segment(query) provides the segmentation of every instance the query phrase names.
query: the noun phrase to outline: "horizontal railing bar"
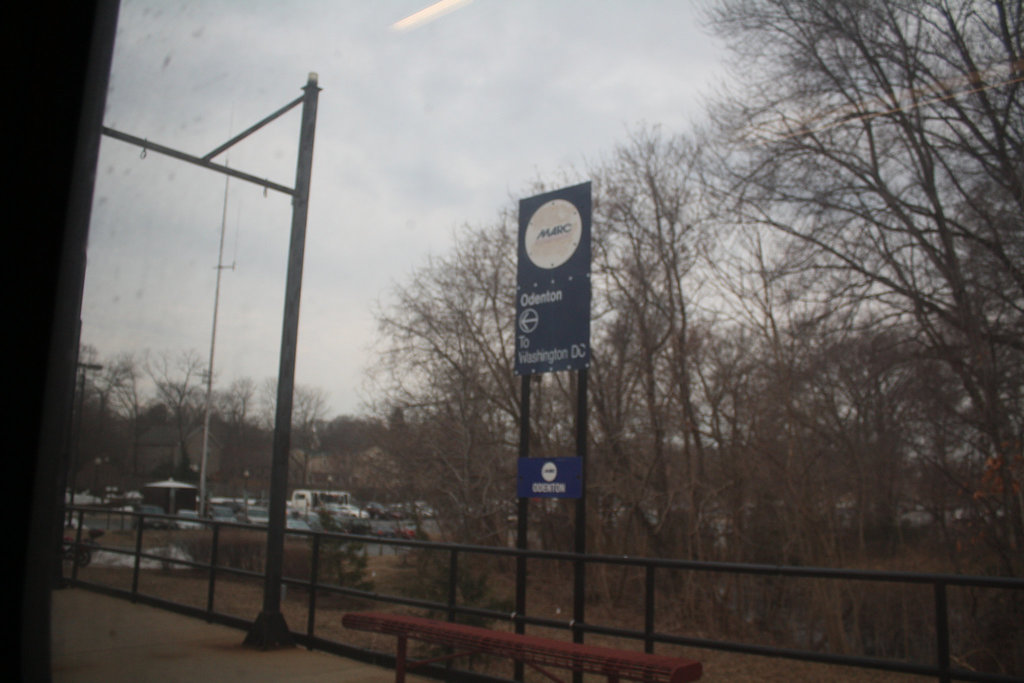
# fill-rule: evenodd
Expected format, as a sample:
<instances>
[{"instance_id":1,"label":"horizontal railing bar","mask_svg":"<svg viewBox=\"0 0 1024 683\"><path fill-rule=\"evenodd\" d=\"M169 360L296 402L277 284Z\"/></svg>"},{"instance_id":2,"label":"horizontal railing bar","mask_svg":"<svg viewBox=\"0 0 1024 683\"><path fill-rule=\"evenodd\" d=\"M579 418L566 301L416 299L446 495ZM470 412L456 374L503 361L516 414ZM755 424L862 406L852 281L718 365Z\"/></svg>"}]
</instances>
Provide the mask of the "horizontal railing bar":
<instances>
[{"instance_id":1,"label":"horizontal railing bar","mask_svg":"<svg viewBox=\"0 0 1024 683\"><path fill-rule=\"evenodd\" d=\"M289 534L314 535L342 541L429 549L435 551L451 551L498 556L569 561L583 560L589 563L634 566L739 574L923 584L946 583L950 585L1013 589L1024 589L1024 578L893 571L737 563L594 554L580 554L562 551L534 550L391 538L331 531L313 532L302 530L289 530ZM220 525L245 529L264 528L260 525L199 519L199 523ZM181 519L168 515L145 515L145 518L175 520ZM79 508L75 510L99 512L104 508ZM141 516L137 513L121 511L120 514Z\"/></svg>"},{"instance_id":2,"label":"horizontal railing bar","mask_svg":"<svg viewBox=\"0 0 1024 683\"><path fill-rule=\"evenodd\" d=\"M622 565L739 574L851 580L921 584L947 583L953 585L1016 589L1024 589L1024 578L979 576L936 573L919 573L899 571L865 570L785 565L751 564L592 554L581 554L559 551L534 550L388 538L333 532L323 532L325 536L356 542L421 547L436 551L451 551L500 556L569 561L584 561L588 563Z\"/></svg>"}]
</instances>

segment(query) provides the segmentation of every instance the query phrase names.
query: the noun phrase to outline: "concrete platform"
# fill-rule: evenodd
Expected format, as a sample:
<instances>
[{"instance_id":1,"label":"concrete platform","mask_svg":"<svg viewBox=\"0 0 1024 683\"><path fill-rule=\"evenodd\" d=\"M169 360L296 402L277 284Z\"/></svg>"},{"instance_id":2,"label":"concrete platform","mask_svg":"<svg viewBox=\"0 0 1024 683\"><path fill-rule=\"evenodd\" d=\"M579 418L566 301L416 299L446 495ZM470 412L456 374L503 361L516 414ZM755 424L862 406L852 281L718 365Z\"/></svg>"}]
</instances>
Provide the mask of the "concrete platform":
<instances>
[{"instance_id":1,"label":"concrete platform","mask_svg":"<svg viewBox=\"0 0 1024 683\"><path fill-rule=\"evenodd\" d=\"M395 671L300 647L265 651L242 646L245 633L236 629L80 589L66 588L52 592L52 683L194 683L198 681L242 681L249 683L292 681L304 683L391 683ZM424 682L430 679L408 676L406 680Z\"/></svg>"}]
</instances>

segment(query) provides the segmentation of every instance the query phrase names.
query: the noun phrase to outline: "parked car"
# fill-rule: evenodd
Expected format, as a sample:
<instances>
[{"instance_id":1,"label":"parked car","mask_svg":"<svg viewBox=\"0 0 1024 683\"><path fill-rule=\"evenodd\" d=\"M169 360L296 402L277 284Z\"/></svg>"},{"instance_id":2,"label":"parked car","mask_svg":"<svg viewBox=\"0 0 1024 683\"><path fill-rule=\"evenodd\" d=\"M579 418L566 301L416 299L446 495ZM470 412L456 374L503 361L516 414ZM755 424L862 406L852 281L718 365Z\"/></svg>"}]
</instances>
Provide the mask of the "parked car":
<instances>
[{"instance_id":1,"label":"parked car","mask_svg":"<svg viewBox=\"0 0 1024 683\"><path fill-rule=\"evenodd\" d=\"M422 501L416 501L413 505L417 517L425 519L430 519L436 517L436 511L429 505Z\"/></svg>"},{"instance_id":2,"label":"parked car","mask_svg":"<svg viewBox=\"0 0 1024 683\"><path fill-rule=\"evenodd\" d=\"M299 511L290 509L287 513L286 518L286 528L292 528L303 529L307 527L314 531L321 531L323 527L320 521L319 515L313 514L307 515Z\"/></svg>"},{"instance_id":3,"label":"parked car","mask_svg":"<svg viewBox=\"0 0 1024 683\"><path fill-rule=\"evenodd\" d=\"M400 520L405 519L410 516L410 510L406 504L400 503L389 504L386 508L385 515L388 519Z\"/></svg>"},{"instance_id":4,"label":"parked car","mask_svg":"<svg viewBox=\"0 0 1024 683\"><path fill-rule=\"evenodd\" d=\"M234 522L238 521L234 511L231 507L219 505L215 505L210 508L211 511L210 516L214 521L223 522Z\"/></svg>"},{"instance_id":5,"label":"parked car","mask_svg":"<svg viewBox=\"0 0 1024 683\"><path fill-rule=\"evenodd\" d=\"M366 519L370 517L369 513L352 504L330 504L324 507L332 516L345 518Z\"/></svg>"},{"instance_id":6,"label":"parked car","mask_svg":"<svg viewBox=\"0 0 1024 683\"><path fill-rule=\"evenodd\" d=\"M368 502L362 508L375 520L386 516L386 507L380 503L374 502Z\"/></svg>"},{"instance_id":7,"label":"parked car","mask_svg":"<svg viewBox=\"0 0 1024 683\"><path fill-rule=\"evenodd\" d=\"M174 520L174 526L178 529L201 529L204 525L199 521L198 513L193 510L179 510L177 514L178 519Z\"/></svg>"},{"instance_id":8,"label":"parked car","mask_svg":"<svg viewBox=\"0 0 1024 683\"><path fill-rule=\"evenodd\" d=\"M434 509L426 503L422 501L417 501L412 503L398 503L390 505L387 510L389 518L398 520L409 519L427 519L435 517L436 513Z\"/></svg>"},{"instance_id":9,"label":"parked car","mask_svg":"<svg viewBox=\"0 0 1024 683\"><path fill-rule=\"evenodd\" d=\"M267 508L260 506L249 506L246 512L247 521L251 524L267 525L269 522L269 512Z\"/></svg>"},{"instance_id":10,"label":"parked car","mask_svg":"<svg viewBox=\"0 0 1024 683\"><path fill-rule=\"evenodd\" d=\"M145 504L139 506L137 510L142 516L135 518L134 525L137 529L141 521L143 528L162 529L172 528L172 523L165 519L154 517L151 515L166 515L165 511L161 506Z\"/></svg>"},{"instance_id":11,"label":"parked car","mask_svg":"<svg viewBox=\"0 0 1024 683\"><path fill-rule=\"evenodd\" d=\"M389 528L383 527L376 528L373 533L378 536L389 538L393 538L416 539L416 530L408 527L397 524Z\"/></svg>"}]
</instances>

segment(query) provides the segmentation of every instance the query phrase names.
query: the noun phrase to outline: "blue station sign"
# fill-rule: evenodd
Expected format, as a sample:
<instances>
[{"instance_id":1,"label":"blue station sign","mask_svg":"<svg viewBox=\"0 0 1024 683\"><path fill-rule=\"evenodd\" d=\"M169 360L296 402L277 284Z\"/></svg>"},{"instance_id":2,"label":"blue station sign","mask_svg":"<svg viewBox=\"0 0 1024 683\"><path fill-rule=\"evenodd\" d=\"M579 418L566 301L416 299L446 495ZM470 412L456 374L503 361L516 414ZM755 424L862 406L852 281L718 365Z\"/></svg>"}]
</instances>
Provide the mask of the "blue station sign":
<instances>
[{"instance_id":1,"label":"blue station sign","mask_svg":"<svg viewBox=\"0 0 1024 683\"><path fill-rule=\"evenodd\" d=\"M591 241L591 183L582 184L520 200L519 209L518 258L516 300L516 349L515 374L525 375L587 368L590 363Z\"/></svg>"},{"instance_id":2,"label":"blue station sign","mask_svg":"<svg viewBox=\"0 0 1024 683\"><path fill-rule=\"evenodd\" d=\"M582 459L578 457L566 457L562 458L518 458L518 479L517 494L519 498L580 498L582 494Z\"/></svg>"}]
</instances>

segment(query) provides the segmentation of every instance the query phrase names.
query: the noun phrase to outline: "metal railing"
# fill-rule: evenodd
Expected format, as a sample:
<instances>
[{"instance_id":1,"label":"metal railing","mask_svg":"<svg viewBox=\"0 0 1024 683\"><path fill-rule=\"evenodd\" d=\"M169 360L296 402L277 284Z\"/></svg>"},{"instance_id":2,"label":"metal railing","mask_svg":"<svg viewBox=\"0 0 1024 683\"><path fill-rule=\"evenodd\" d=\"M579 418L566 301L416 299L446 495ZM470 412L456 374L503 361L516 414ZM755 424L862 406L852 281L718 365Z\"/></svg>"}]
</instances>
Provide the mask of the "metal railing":
<instances>
[{"instance_id":1,"label":"metal railing","mask_svg":"<svg viewBox=\"0 0 1024 683\"><path fill-rule=\"evenodd\" d=\"M949 590L954 587L1012 591L1016 600L1024 599L1024 579L948 574L878 571L661 559L506 548L332 532L287 529L287 536L307 539L311 547L308 578L283 578L283 584L308 590L307 620L304 632L291 631L296 642L307 647L393 667L394 657L329 639L316 634L318 595L335 595L441 613L451 622L462 616L636 640L650 653L657 644L673 645L933 677L940 681L970 681L1001 683L1024 680L1020 676L977 671L955 666L951 652ZM862 656L721 640L659 631L655 627L658 604L656 589L658 576L677 572L692 575L715 574L768 577L787 580L808 579L931 587L934 631L930 638L934 644L934 662L906 661L898 658ZM461 557L524 558L536 562L583 562L586 566L631 567L643 572L643 622L643 629L631 629L612 624L582 623L458 604ZM78 521L75 545L84 544L82 534L84 515L130 518L129 527L137 531L133 550L104 546L100 549L134 558L130 591L80 579L78 567L72 563L67 583L247 630L250 620L214 610L217 577L232 576L261 580L262 573L217 563L222 528L236 527L250 530L261 527L234 522L199 520L212 533L209 563L157 554L143 550L143 533L154 522L172 524L182 518L75 506L72 510ZM374 544L403 551L417 549L448 554L447 599L443 601L390 594L320 582L318 575L319 559L325 543ZM201 609L140 592L139 581L143 561L147 559L208 572L206 607ZM509 680L475 673L445 669L424 669L424 675L444 676L448 680ZM124 521L114 527L126 528Z\"/></svg>"}]
</instances>

